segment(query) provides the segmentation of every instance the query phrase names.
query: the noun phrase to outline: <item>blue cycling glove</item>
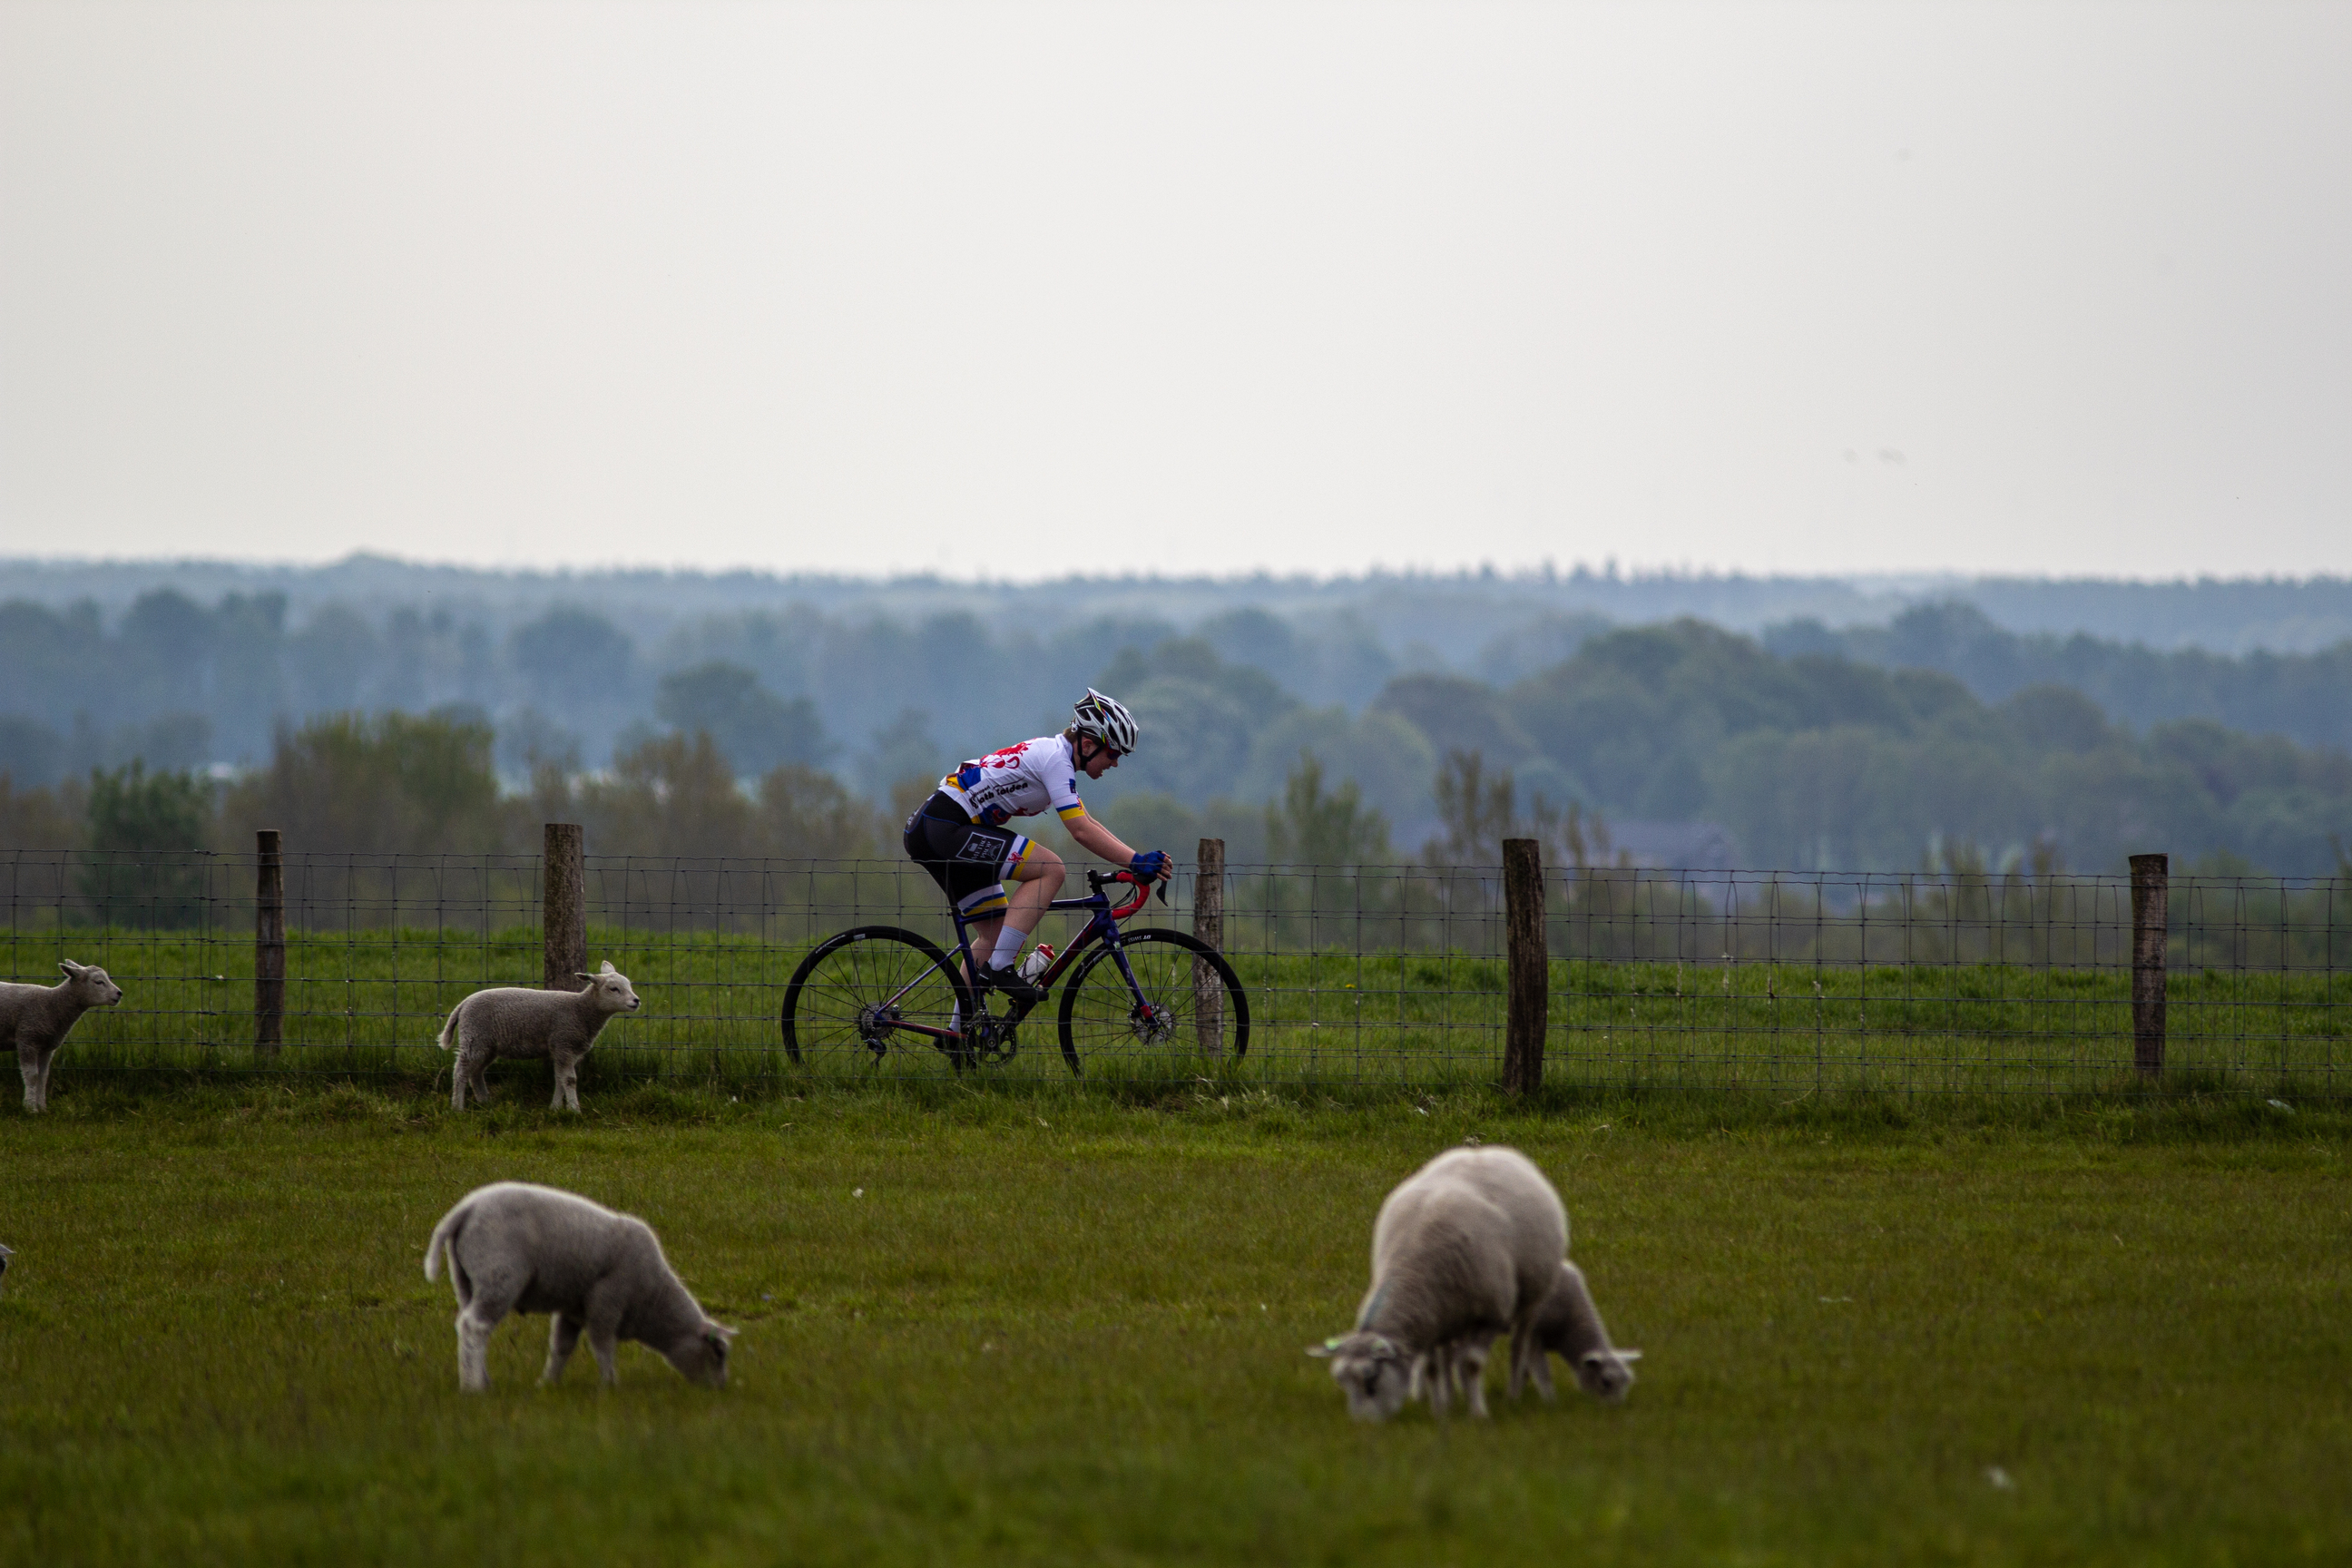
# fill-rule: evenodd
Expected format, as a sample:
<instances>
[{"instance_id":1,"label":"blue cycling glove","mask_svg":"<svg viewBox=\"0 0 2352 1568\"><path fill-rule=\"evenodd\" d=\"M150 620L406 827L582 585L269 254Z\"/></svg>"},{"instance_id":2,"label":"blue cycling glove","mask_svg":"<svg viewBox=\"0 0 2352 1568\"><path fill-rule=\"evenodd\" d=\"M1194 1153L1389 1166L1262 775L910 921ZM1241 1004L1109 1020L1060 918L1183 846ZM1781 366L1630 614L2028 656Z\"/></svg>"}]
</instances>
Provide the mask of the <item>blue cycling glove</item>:
<instances>
[{"instance_id":1,"label":"blue cycling glove","mask_svg":"<svg viewBox=\"0 0 2352 1568\"><path fill-rule=\"evenodd\" d=\"M1153 850L1134 855L1130 864L1130 872L1148 880L1156 880L1166 875L1170 867L1170 858L1165 851Z\"/></svg>"}]
</instances>

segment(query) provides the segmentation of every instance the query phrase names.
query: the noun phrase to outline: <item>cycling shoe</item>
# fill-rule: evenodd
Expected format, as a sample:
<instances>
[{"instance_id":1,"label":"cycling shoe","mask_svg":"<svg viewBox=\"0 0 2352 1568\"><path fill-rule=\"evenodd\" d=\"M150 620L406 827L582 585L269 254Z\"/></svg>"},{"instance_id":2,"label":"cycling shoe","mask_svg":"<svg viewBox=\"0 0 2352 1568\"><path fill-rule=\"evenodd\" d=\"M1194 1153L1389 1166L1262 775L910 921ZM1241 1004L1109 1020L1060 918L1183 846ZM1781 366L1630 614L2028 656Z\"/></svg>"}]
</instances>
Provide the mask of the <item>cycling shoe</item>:
<instances>
[{"instance_id":1,"label":"cycling shoe","mask_svg":"<svg viewBox=\"0 0 2352 1568\"><path fill-rule=\"evenodd\" d=\"M1044 991L1020 975L1013 967L981 965L978 976L981 985L997 990L1012 1002L1034 1006L1045 999Z\"/></svg>"}]
</instances>

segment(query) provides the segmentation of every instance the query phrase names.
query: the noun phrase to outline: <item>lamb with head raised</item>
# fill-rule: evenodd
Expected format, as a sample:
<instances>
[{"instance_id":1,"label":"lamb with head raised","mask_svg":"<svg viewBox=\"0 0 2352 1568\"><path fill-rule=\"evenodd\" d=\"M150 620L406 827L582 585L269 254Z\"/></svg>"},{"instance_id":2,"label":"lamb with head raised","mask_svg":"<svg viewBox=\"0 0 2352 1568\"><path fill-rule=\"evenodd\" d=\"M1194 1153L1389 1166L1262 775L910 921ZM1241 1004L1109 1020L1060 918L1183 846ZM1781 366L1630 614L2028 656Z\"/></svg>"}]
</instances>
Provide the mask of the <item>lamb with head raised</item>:
<instances>
[{"instance_id":1,"label":"lamb with head raised","mask_svg":"<svg viewBox=\"0 0 2352 1568\"><path fill-rule=\"evenodd\" d=\"M1557 1194L1532 1162L1508 1147L1486 1146L1451 1150L1431 1161L1393 1190L1381 1208L1373 1235L1371 1282L1351 1331L1307 1352L1328 1358L1354 1417L1384 1420L1414 1396L1426 1395L1433 1411L1444 1414L1454 1391L1465 1394L1473 1415L1486 1415L1483 1372L1494 1339L1510 1331L1516 1349L1554 1284L1566 1244L1566 1216Z\"/></svg>"},{"instance_id":2,"label":"lamb with head raised","mask_svg":"<svg viewBox=\"0 0 2352 1568\"><path fill-rule=\"evenodd\" d=\"M578 973L588 984L581 992L566 993L516 987L491 988L471 994L454 1006L436 1043L443 1050L457 1047L453 1075L453 1109L464 1110L469 1083L476 1100L485 1102L490 1098L484 1076L490 1062L497 1058L545 1058L552 1062L555 1088L551 1109L578 1110L577 1068L606 1023L614 1015L635 1012L641 1005L628 980L605 961L596 974Z\"/></svg>"},{"instance_id":3,"label":"lamb with head raised","mask_svg":"<svg viewBox=\"0 0 2352 1568\"><path fill-rule=\"evenodd\" d=\"M689 1380L721 1388L726 1381L730 1342L737 1331L709 1319L667 1263L656 1235L646 1223L566 1191L529 1184L505 1181L478 1188L460 1200L438 1223L426 1246L424 1270L430 1281L446 1249L458 1308L456 1321L461 1388L478 1392L489 1387L486 1351L493 1330L510 1312L551 1314L550 1347L541 1382L557 1382L584 1330L606 1385L616 1383L615 1352L623 1338L646 1343Z\"/></svg>"},{"instance_id":4,"label":"lamb with head raised","mask_svg":"<svg viewBox=\"0 0 2352 1568\"><path fill-rule=\"evenodd\" d=\"M66 978L53 987L0 982L0 1044L14 1044L24 1088L24 1107L30 1113L47 1109L49 1074L53 1058L69 1031L88 1009L119 1005L124 994L102 968L60 960L59 968Z\"/></svg>"},{"instance_id":5,"label":"lamb with head raised","mask_svg":"<svg viewBox=\"0 0 2352 1568\"><path fill-rule=\"evenodd\" d=\"M1556 1352L1569 1363L1584 1392L1612 1404L1622 1403L1635 1379L1631 1363L1642 1357L1641 1350L1613 1347L1591 1297L1582 1270L1564 1258L1559 1266L1559 1276L1531 1323L1524 1348L1515 1341L1510 1394L1517 1397L1523 1377L1531 1377L1544 1400L1555 1397L1548 1356Z\"/></svg>"}]
</instances>

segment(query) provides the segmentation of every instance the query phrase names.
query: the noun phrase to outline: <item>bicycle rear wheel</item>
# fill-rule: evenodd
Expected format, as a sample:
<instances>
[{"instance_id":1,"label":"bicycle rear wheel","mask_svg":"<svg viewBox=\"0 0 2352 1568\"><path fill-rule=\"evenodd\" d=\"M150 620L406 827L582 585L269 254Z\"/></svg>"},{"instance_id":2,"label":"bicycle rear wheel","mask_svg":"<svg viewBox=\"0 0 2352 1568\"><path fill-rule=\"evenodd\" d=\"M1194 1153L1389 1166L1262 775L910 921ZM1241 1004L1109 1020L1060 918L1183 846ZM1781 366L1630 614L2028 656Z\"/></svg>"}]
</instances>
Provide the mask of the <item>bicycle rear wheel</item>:
<instances>
[{"instance_id":1,"label":"bicycle rear wheel","mask_svg":"<svg viewBox=\"0 0 2352 1568\"><path fill-rule=\"evenodd\" d=\"M792 1062L802 1065L811 1055L850 1054L851 1047L863 1047L878 1062L890 1047L930 1046L942 1050L959 1067L965 1065L963 1051L908 1026L946 1029L974 1016L968 986L950 959L928 939L900 928L868 926L840 932L809 952L788 984L780 1016L782 1043Z\"/></svg>"},{"instance_id":2,"label":"bicycle rear wheel","mask_svg":"<svg viewBox=\"0 0 2352 1568\"><path fill-rule=\"evenodd\" d=\"M1156 928L1123 933L1120 940L1136 984L1132 990L1107 944L1090 952L1063 990L1059 1016L1060 1044L1072 1072L1082 1074L1088 1060L1185 1052L1211 1061L1238 1062L1247 1049L1250 1024L1247 998L1230 963L1212 947L1185 933Z\"/></svg>"}]
</instances>

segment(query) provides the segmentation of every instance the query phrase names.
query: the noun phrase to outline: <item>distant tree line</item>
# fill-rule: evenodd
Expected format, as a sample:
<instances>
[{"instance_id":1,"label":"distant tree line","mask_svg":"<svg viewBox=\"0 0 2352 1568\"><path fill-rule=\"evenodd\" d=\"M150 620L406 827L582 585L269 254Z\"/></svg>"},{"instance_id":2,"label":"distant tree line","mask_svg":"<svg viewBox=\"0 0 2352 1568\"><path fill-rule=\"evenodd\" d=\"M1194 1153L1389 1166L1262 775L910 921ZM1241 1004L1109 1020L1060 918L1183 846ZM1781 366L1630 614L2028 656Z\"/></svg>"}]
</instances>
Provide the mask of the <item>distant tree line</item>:
<instances>
[{"instance_id":1,"label":"distant tree line","mask_svg":"<svg viewBox=\"0 0 2352 1568\"><path fill-rule=\"evenodd\" d=\"M2070 687L2095 700L2116 721L2140 726L2189 718L2220 719L2239 731L2283 735L2305 744L2352 750L2352 640L2302 655L2255 651L2234 657L2194 647L2164 650L2080 634L2018 633L2004 629L1970 604L1947 602L1921 605L1896 616L1887 625L1832 630L1811 619L1769 626L1759 639L1769 650L1786 656L1831 654L1890 668L1923 668L1955 675L1977 696L1995 703L2034 685Z\"/></svg>"},{"instance_id":2,"label":"distant tree line","mask_svg":"<svg viewBox=\"0 0 2352 1568\"><path fill-rule=\"evenodd\" d=\"M2328 873L2352 832L2352 757L2311 739L2344 711L2352 645L2305 656L2160 654L2089 640L2016 637L1955 606L1924 606L1875 631L1787 625L1749 638L1696 621L1615 629L1587 617L1541 616L1501 627L1465 670L1346 614L1301 623L1244 607L1186 628L1135 616L1039 633L946 614L912 625L793 608L709 616L675 629L652 654L600 615L559 606L497 637L448 612L319 613L289 631L281 597L228 595L210 609L161 589L107 627L93 609L0 605L0 843L101 847L168 820L186 843L246 847L252 826L275 826L317 848L528 849L549 816L588 822L598 853L894 853L896 821L957 758L1060 725L1072 695L1089 683L1122 696L1145 724L1146 745L1088 793L1124 837L1182 850L1203 833L1226 837L1232 858L1321 862L1489 856L1506 828L1545 836L1558 858L1604 861L1656 824L1716 824L1748 867L1905 869L1943 844L1974 845L1998 867L2047 856L2078 868L2110 868L2141 847L2286 872ZM2277 718L2272 734L2209 715L2145 718L2184 691L2222 711Z\"/></svg>"},{"instance_id":3,"label":"distant tree line","mask_svg":"<svg viewBox=\"0 0 2352 1568\"><path fill-rule=\"evenodd\" d=\"M1475 758L1487 770L1508 770L1525 798L1623 822L1706 819L1725 826L1748 866L1795 868L1911 868L1941 842L1969 843L2012 865L2041 850L2079 868L2107 868L2149 847L2288 872L2332 873L2337 842L2352 842L2352 756L2192 718L2127 731L2076 689L2036 683L1989 703L1948 673L1879 668L1832 654L1776 655L1758 641L1688 620L1591 637L1569 658L1504 685L1451 674L1406 674L1389 680L1360 716L1284 700L1257 670L1235 670L1196 639L1176 639L1113 662L1148 732L1182 737L1171 755L1141 752L1114 777L1151 800L1121 799L1173 840L1192 826L1227 824L1283 788L1283 761L1310 751L1371 805L1421 822L1444 815L1442 758ZM1405 784L1429 779L1428 797L1410 799Z\"/></svg>"}]
</instances>

